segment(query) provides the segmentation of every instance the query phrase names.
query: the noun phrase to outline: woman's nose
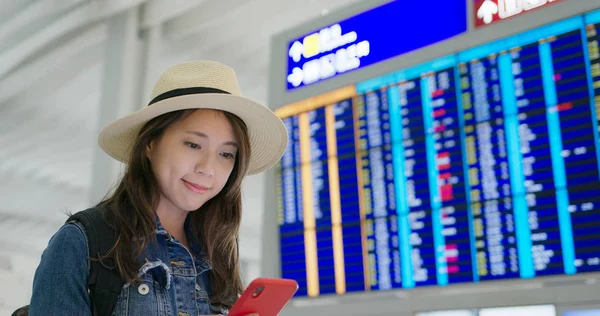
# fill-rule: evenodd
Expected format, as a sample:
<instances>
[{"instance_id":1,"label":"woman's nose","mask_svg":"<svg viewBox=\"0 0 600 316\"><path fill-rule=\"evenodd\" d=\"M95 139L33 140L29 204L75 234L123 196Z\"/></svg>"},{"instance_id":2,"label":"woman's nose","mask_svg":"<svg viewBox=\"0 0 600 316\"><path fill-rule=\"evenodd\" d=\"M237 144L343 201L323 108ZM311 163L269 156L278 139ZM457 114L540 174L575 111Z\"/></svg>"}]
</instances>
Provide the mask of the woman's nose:
<instances>
[{"instance_id":1,"label":"woman's nose","mask_svg":"<svg viewBox=\"0 0 600 316\"><path fill-rule=\"evenodd\" d=\"M195 171L198 173L209 176L214 176L214 168L215 158L212 157L212 155L205 154L199 159L196 165Z\"/></svg>"}]
</instances>

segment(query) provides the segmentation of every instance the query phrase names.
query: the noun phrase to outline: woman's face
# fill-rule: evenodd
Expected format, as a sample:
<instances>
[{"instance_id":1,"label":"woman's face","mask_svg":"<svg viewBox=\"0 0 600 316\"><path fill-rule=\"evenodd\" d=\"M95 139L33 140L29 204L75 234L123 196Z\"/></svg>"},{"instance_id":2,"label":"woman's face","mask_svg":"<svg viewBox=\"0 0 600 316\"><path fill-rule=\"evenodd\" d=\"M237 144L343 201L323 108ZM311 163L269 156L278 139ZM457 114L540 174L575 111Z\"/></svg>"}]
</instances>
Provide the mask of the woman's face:
<instances>
[{"instance_id":1,"label":"woman's face","mask_svg":"<svg viewBox=\"0 0 600 316\"><path fill-rule=\"evenodd\" d=\"M172 209L187 211L197 210L206 202L218 194L226 183L234 167L239 142L235 139L231 124L222 112L214 110L201 109L195 111L182 121L176 123L166 129L163 135L148 146L146 154L150 161L154 176L161 193L160 204Z\"/></svg>"}]
</instances>

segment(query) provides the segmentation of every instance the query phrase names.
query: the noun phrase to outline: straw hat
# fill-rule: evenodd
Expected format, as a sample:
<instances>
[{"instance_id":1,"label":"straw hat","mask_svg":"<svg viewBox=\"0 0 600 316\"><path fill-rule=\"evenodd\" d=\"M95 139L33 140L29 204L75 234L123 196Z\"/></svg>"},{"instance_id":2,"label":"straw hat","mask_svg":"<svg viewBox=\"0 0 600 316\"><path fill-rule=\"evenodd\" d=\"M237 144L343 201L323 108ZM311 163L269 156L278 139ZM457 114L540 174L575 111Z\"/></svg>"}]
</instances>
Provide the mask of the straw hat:
<instances>
[{"instance_id":1,"label":"straw hat","mask_svg":"<svg viewBox=\"0 0 600 316\"><path fill-rule=\"evenodd\" d=\"M152 100L147 107L115 121L103 128L100 133L98 139L99 146L111 157L122 162L127 163L132 146L140 130L145 123L156 117L169 112L187 109L212 109L226 111L236 115L247 124L251 150L250 161L247 174L255 174L270 168L280 160L287 145L287 132L283 123L271 110L264 106L241 96L241 93L234 70L219 63L211 61L195 61L172 66L161 75L152 92Z\"/></svg>"}]
</instances>

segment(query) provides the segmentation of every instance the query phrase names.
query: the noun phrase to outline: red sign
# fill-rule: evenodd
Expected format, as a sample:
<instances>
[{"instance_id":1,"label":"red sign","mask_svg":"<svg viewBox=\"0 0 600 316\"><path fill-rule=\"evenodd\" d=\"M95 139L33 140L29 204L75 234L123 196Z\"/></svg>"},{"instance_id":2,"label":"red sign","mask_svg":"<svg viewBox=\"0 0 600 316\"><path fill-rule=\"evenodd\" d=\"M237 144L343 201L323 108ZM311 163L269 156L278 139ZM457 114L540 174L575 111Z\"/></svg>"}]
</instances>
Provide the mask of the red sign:
<instances>
[{"instance_id":1,"label":"red sign","mask_svg":"<svg viewBox=\"0 0 600 316\"><path fill-rule=\"evenodd\" d=\"M529 11L557 2L562 0L475 0L474 11L475 27L480 27L504 20L514 16L520 15Z\"/></svg>"}]
</instances>

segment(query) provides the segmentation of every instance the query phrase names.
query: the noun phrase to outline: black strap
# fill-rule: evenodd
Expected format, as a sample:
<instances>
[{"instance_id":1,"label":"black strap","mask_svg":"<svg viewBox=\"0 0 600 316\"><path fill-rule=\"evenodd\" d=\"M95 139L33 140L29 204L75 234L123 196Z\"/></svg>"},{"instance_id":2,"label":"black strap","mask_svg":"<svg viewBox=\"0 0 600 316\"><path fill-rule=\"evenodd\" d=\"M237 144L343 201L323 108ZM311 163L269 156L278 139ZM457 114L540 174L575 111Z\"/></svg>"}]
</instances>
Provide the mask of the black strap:
<instances>
[{"instance_id":1,"label":"black strap","mask_svg":"<svg viewBox=\"0 0 600 316\"><path fill-rule=\"evenodd\" d=\"M69 218L66 222L78 221L84 226L88 239L88 243L90 258L90 272L88 280L88 287L91 297L93 314L100 316L111 315L119 295L125 282L120 276L116 268L115 261L111 258L106 258L101 261L93 260L101 258L108 253L114 244L116 232L108 223L104 218L105 209L101 207L95 207L76 213Z\"/></svg>"},{"instance_id":2,"label":"black strap","mask_svg":"<svg viewBox=\"0 0 600 316\"><path fill-rule=\"evenodd\" d=\"M185 95L196 94L207 94L211 93L222 94L230 94L229 92L222 90L214 88L204 87L191 87L189 88L183 88L171 90L163 93L154 98L148 105L151 105L155 103L166 99Z\"/></svg>"}]
</instances>

